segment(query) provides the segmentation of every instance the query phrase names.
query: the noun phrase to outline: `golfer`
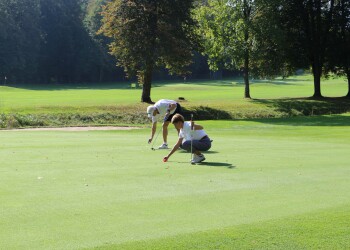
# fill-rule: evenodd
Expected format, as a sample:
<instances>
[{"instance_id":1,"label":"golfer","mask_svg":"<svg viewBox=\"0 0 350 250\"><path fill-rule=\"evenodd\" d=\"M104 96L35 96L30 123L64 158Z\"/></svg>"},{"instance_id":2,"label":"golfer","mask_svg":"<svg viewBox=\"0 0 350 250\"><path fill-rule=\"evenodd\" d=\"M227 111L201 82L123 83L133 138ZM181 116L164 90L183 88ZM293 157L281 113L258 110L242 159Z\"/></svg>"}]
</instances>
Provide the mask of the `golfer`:
<instances>
[{"instance_id":1,"label":"golfer","mask_svg":"<svg viewBox=\"0 0 350 250\"><path fill-rule=\"evenodd\" d=\"M205 158L201 151L208 151L211 147L211 140L203 129L203 126L196 124L192 121L184 121L184 116L177 114L173 116L171 121L175 128L180 130L178 142L176 143L171 151L163 160L166 162L175 151L180 147L185 150L193 152L193 156L190 163L197 163L201 162L205 160ZM192 149L190 148L192 143Z\"/></svg>"},{"instance_id":2,"label":"golfer","mask_svg":"<svg viewBox=\"0 0 350 250\"><path fill-rule=\"evenodd\" d=\"M180 104L175 101L171 100L162 99L158 101L153 105L147 107L147 113L149 118L151 118L152 122L151 136L148 141L149 145L152 141L156 132L158 120L160 116L163 122L162 126L163 134L163 144L158 148L161 149L168 149L167 137L168 135L168 127L173 116L173 115L177 114L182 113L182 109L180 105Z\"/></svg>"}]
</instances>

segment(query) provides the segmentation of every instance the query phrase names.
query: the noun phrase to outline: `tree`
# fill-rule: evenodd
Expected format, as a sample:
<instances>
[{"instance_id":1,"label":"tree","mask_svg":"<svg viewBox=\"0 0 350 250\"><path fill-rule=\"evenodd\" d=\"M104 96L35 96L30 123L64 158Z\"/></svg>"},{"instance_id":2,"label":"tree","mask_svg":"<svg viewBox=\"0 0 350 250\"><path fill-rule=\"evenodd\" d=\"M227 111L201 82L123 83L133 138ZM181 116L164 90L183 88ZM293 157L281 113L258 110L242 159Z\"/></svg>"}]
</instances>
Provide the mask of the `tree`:
<instances>
[{"instance_id":1,"label":"tree","mask_svg":"<svg viewBox=\"0 0 350 250\"><path fill-rule=\"evenodd\" d=\"M93 45L89 36L84 27L82 18L83 14L80 1L62 0L41 0L41 27L43 40L41 47L41 51L40 70L45 73L42 76L42 82L77 82L82 81L83 76L89 73L94 72L91 67L93 59L89 56L92 54L89 50Z\"/></svg>"},{"instance_id":2,"label":"tree","mask_svg":"<svg viewBox=\"0 0 350 250\"><path fill-rule=\"evenodd\" d=\"M208 56L208 62L211 69L215 71L221 68L234 69L243 69L244 80L245 84L245 89L244 98L250 98L249 75L250 57L254 38L251 33L252 29L252 20L255 13L255 9L254 0L208 0L207 3L198 8L196 16L200 25L199 34L202 34L202 41L204 49L204 53Z\"/></svg>"},{"instance_id":3,"label":"tree","mask_svg":"<svg viewBox=\"0 0 350 250\"><path fill-rule=\"evenodd\" d=\"M297 0L293 1L287 0L280 0L280 21L281 27L285 32L289 47L288 58L292 64L297 65L301 62L307 62L311 66L314 79L314 92L313 97L318 98L322 97L321 90L321 76L324 75L323 68L325 64L326 55L326 51L329 45L330 32L332 28L333 24L334 0L327 1L323 0ZM299 57L297 58L291 54L297 55Z\"/></svg>"},{"instance_id":4,"label":"tree","mask_svg":"<svg viewBox=\"0 0 350 250\"><path fill-rule=\"evenodd\" d=\"M330 42L326 54L327 59L325 65L325 69L326 73L331 72L337 75L342 76L346 76L348 81L348 92L346 96L350 98L350 2L345 0L339 0L335 1L334 12L334 24L331 31Z\"/></svg>"},{"instance_id":5,"label":"tree","mask_svg":"<svg viewBox=\"0 0 350 250\"><path fill-rule=\"evenodd\" d=\"M291 71L292 67L285 60L282 41L283 33L278 27L276 23L277 19L273 17L277 7L268 1L258 0L209 0L205 3L202 3L198 8L196 15L200 27L198 32L202 35L202 41L204 49L204 53L208 56L210 68L216 70L223 68L234 70L239 69L243 70L243 74L245 85L245 89L244 98L250 98L249 76L262 77L273 77L279 75L287 76Z\"/></svg>"},{"instance_id":6,"label":"tree","mask_svg":"<svg viewBox=\"0 0 350 250\"><path fill-rule=\"evenodd\" d=\"M22 81L33 81L38 71L38 58L40 46L40 30L39 26L40 10L39 0L32 0L28 1L18 0L2 0L0 3L0 73L2 80L6 75L10 82Z\"/></svg>"},{"instance_id":7,"label":"tree","mask_svg":"<svg viewBox=\"0 0 350 250\"><path fill-rule=\"evenodd\" d=\"M192 52L196 46L196 38L194 30L195 23L192 18L191 13L194 7L194 0L159 0L155 1L147 0L113 0L106 5L103 11L103 16L102 25L100 32L113 39L110 45L110 53L117 58L117 64L123 67L128 77L137 75L139 80L143 85L141 101L151 103L151 91L152 75L155 69L162 66L169 70L170 74L176 74L183 75L188 73L187 66L191 64L192 58Z\"/></svg>"},{"instance_id":8,"label":"tree","mask_svg":"<svg viewBox=\"0 0 350 250\"><path fill-rule=\"evenodd\" d=\"M108 43L111 43L110 39L104 36L97 33L101 26L101 22L102 16L101 17L102 6L106 4L107 0L83 0L85 1L83 5L84 13L84 25L89 35L91 41L91 45L89 49L89 53L92 60L92 64L96 67L98 79L94 80L100 82L104 81L109 80L115 81L119 74L119 79L124 79L124 74L122 68L115 68L116 62L114 57L108 53Z\"/></svg>"}]
</instances>

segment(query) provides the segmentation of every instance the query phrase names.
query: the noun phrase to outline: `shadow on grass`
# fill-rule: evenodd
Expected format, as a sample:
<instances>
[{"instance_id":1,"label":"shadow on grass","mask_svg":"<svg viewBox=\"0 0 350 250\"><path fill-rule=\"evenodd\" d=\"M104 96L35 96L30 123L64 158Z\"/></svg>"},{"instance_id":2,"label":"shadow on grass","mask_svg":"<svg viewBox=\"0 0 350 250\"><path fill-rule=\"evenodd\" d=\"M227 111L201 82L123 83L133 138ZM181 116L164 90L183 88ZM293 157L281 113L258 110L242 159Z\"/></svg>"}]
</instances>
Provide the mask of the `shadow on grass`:
<instances>
[{"instance_id":1,"label":"shadow on grass","mask_svg":"<svg viewBox=\"0 0 350 250\"><path fill-rule=\"evenodd\" d=\"M350 111L350 98L324 98L320 99L306 98L289 98L287 99L252 99L253 102L260 103L273 108L277 111L288 115L289 116L306 116L338 114L345 113Z\"/></svg>"},{"instance_id":2,"label":"shadow on grass","mask_svg":"<svg viewBox=\"0 0 350 250\"><path fill-rule=\"evenodd\" d=\"M258 119L251 119L248 121L253 121L261 123L276 125L300 126L350 126L350 116L334 115L330 115L332 116L312 116L304 117L306 116L301 117L281 118Z\"/></svg>"},{"instance_id":3,"label":"shadow on grass","mask_svg":"<svg viewBox=\"0 0 350 250\"><path fill-rule=\"evenodd\" d=\"M229 163L213 162L200 162L202 163L198 163L197 165L202 166L219 167L224 167L229 169L233 169L237 167Z\"/></svg>"},{"instance_id":4,"label":"shadow on grass","mask_svg":"<svg viewBox=\"0 0 350 250\"><path fill-rule=\"evenodd\" d=\"M53 91L62 90L60 91L69 90L110 90L117 89L115 90L124 89L128 89L141 90L141 88L131 88L131 83L129 82L111 82L109 83L75 83L77 84L72 83L60 84L56 83L46 84L8 84L5 86L9 87L21 89L31 90L46 91Z\"/></svg>"},{"instance_id":5,"label":"shadow on grass","mask_svg":"<svg viewBox=\"0 0 350 250\"><path fill-rule=\"evenodd\" d=\"M203 153L208 154L216 154L219 152L215 151L206 151ZM190 153L184 150L182 150L178 153Z\"/></svg>"},{"instance_id":6,"label":"shadow on grass","mask_svg":"<svg viewBox=\"0 0 350 250\"><path fill-rule=\"evenodd\" d=\"M229 112L222 110L212 108L208 107L200 106L190 110L183 108L183 114L185 118L185 120L190 120L191 118L191 114L193 114L194 118L194 120L215 120L224 119L222 120L228 119L232 119L232 115Z\"/></svg>"}]
</instances>

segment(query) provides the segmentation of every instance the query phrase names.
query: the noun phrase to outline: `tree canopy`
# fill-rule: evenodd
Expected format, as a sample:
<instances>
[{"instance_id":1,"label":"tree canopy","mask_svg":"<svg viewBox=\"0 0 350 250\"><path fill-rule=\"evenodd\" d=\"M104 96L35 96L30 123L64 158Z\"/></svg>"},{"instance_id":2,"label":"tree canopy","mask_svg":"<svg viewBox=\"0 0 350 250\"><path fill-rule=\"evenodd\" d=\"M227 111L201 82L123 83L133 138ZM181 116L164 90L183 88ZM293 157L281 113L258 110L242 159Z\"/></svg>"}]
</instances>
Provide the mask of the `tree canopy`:
<instances>
[{"instance_id":1,"label":"tree canopy","mask_svg":"<svg viewBox=\"0 0 350 250\"><path fill-rule=\"evenodd\" d=\"M192 17L191 12L194 7L194 1L188 0L180 0L176 1L168 0L151 1L147 0L129 1L115 0L108 3L103 11L103 24L100 32L111 38L110 48L111 54L117 58L118 65L123 67L128 77L138 75L139 82L143 84L143 90L141 101L146 102L152 102L150 94L151 88L152 77L154 70L160 67L164 67L172 74L184 75L188 74L188 66L192 63L193 53L196 43L196 39L194 31L195 24Z\"/></svg>"}]
</instances>

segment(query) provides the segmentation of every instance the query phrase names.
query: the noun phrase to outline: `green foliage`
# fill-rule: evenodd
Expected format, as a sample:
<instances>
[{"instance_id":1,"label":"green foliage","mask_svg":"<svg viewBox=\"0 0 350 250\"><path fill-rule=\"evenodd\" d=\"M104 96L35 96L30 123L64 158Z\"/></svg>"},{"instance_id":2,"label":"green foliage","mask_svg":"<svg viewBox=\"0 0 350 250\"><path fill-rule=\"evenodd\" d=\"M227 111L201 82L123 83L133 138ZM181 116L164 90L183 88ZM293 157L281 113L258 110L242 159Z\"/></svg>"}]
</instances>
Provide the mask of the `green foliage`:
<instances>
[{"instance_id":1,"label":"green foliage","mask_svg":"<svg viewBox=\"0 0 350 250\"><path fill-rule=\"evenodd\" d=\"M243 67L243 50L245 42L242 38L244 28L244 24L239 16L239 12L227 5L227 1L222 0L218 1L208 1L208 3L199 7L196 11L195 15L199 25L198 33L202 38L202 43L204 48L204 52L208 57L208 62L211 69L215 71L222 68L235 69Z\"/></svg>"},{"instance_id":2,"label":"green foliage","mask_svg":"<svg viewBox=\"0 0 350 250\"><path fill-rule=\"evenodd\" d=\"M339 1L335 1L334 14L334 26L331 30L331 35L329 41L329 46L326 55L327 59L325 63L325 69L326 73L331 72L340 75L347 76L349 85L349 97L350 95L350 2L345 0L341 0Z\"/></svg>"},{"instance_id":3,"label":"green foliage","mask_svg":"<svg viewBox=\"0 0 350 250\"><path fill-rule=\"evenodd\" d=\"M25 1L21 0L4 0L0 2L0 78L0 82L2 85L5 75L9 81L22 81L26 80L30 81L34 79L38 73L39 61L40 40L41 32L39 27L40 17L40 1L38 0Z\"/></svg>"},{"instance_id":4,"label":"green foliage","mask_svg":"<svg viewBox=\"0 0 350 250\"><path fill-rule=\"evenodd\" d=\"M118 0L109 2L104 9L103 14L103 25L101 30L106 36L111 37L113 41L110 46L111 53L118 58L118 64L124 67L125 71L130 75L134 75L140 72L146 71L149 61L158 66L164 66L168 69L170 73L183 74L187 74L185 67L191 63L194 44L192 28L194 24L190 15L193 8L193 1L159 1L155 2L145 1L129 1L127 2Z\"/></svg>"},{"instance_id":5,"label":"green foliage","mask_svg":"<svg viewBox=\"0 0 350 250\"><path fill-rule=\"evenodd\" d=\"M151 102L150 93L152 78L154 69L164 67L172 74L185 75L189 73L187 67L191 64L196 41L193 29L195 24L190 13L194 7L193 0L189 0L171 1L167 0L155 1L129 1L115 0L107 3L103 13L103 23L100 32L112 39L110 46L111 54L115 56L118 60L118 65L123 67L129 77L137 75L139 82L143 84L143 91L141 100L144 102Z\"/></svg>"},{"instance_id":6,"label":"green foliage","mask_svg":"<svg viewBox=\"0 0 350 250\"><path fill-rule=\"evenodd\" d=\"M3 84L6 75L8 84L17 82L26 83L39 82L43 83L62 82L103 81L114 79L116 74L115 63L107 53L107 48L102 46L89 30L83 23L87 7L84 1L77 0L69 1L62 0L52 1L30 0L26 1L20 0L2 0L0 4L0 83ZM98 9L93 9L88 15L98 15Z\"/></svg>"}]
</instances>

